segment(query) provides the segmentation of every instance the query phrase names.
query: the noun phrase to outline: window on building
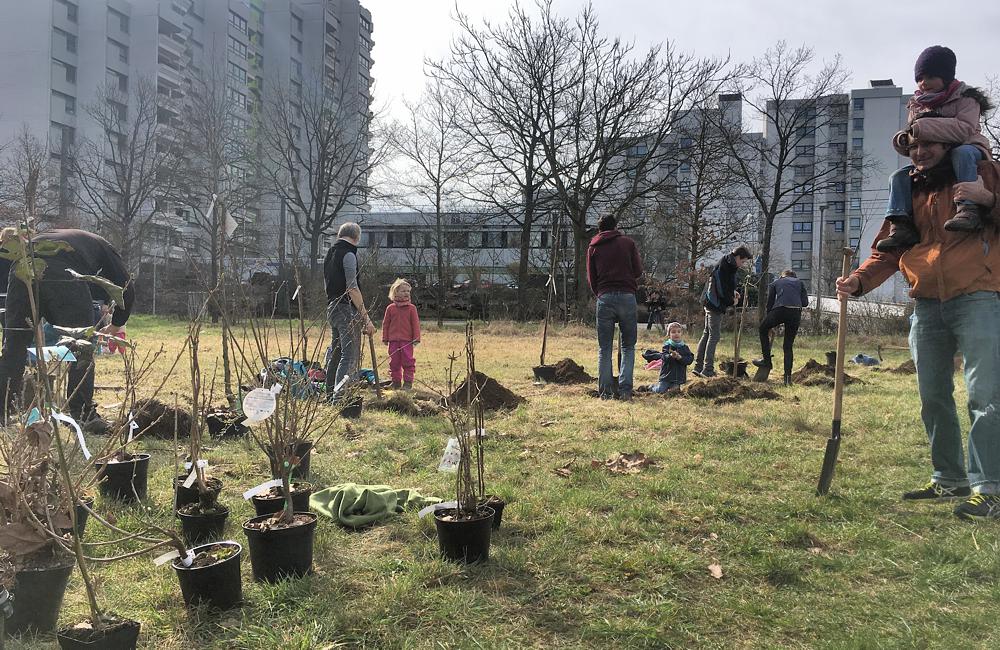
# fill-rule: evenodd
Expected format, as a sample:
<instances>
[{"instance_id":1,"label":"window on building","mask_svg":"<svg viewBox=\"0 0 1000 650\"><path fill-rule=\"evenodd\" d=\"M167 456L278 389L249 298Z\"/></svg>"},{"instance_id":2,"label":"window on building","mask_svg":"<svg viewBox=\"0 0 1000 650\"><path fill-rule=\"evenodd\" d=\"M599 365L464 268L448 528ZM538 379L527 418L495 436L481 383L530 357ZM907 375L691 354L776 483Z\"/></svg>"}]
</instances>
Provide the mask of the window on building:
<instances>
[{"instance_id":1,"label":"window on building","mask_svg":"<svg viewBox=\"0 0 1000 650\"><path fill-rule=\"evenodd\" d=\"M835 213L845 213L845 201L835 201L830 203L832 208Z\"/></svg>"},{"instance_id":2,"label":"window on building","mask_svg":"<svg viewBox=\"0 0 1000 650\"><path fill-rule=\"evenodd\" d=\"M854 98L853 103L853 110L857 111L864 110L865 102L864 98Z\"/></svg>"},{"instance_id":3,"label":"window on building","mask_svg":"<svg viewBox=\"0 0 1000 650\"><path fill-rule=\"evenodd\" d=\"M852 148L857 149L862 149L863 147L863 138L853 138L852 141Z\"/></svg>"},{"instance_id":4,"label":"window on building","mask_svg":"<svg viewBox=\"0 0 1000 650\"><path fill-rule=\"evenodd\" d=\"M112 89L120 93L125 94L128 92L128 78L127 76L109 68L110 69L106 69L106 84Z\"/></svg>"},{"instance_id":5,"label":"window on building","mask_svg":"<svg viewBox=\"0 0 1000 650\"><path fill-rule=\"evenodd\" d=\"M860 229L862 226L862 219L858 217L853 217L849 219L849 224L851 229Z\"/></svg>"},{"instance_id":6,"label":"window on building","mask_svg":"<svg viewBox=\"0 0 1000 650\"><path fill-rule=\"evenodd\" d=\"M53 58L52 63L52 75L53 79L63 78L67 83L76 84L76 67Z\"/></svg>"},{"instance_id":7,"label":"window on building","mask_svg":"<svg viewBox=\"0 0 1000 650\"><path fill-rule=\"evenodd\" d=\"M832 186L832 191L836 193L844 193L846 189L846 185L845 182L835 182Z\"/></svg>"},{"instance_id":8,"label":"window on building","mask_svg":"<svg viewBox=\"0 0 1000 650\"><path fill-rule=\"evenodd\" d=\"M847 135L848 128L846 123L840 123L833 125L832 130L833 135L842 136Z\"/></svg>"},{"instance_id":9,"label":"window on building","mask_svg":"<svg viewBox=\"0 0 1000 650\"><path fill-rule=\"evenodd\" d=\"M833 225L834 232L838 232L840 233L844 232L845 221L841 220L838 220L829 222Z\"/></svg>"},{"instance_id":10,"label":"window on building","mask_svg":"<svg viewBox=\"0 0 1000 650\"><path fill-rule=\"evenodd\" d=\"M229 16L229 24L245 35L248 33L248 25L246 19L231 10Z\"/></svg>"},{"instance_id":11,"label":"window on building","mask_svg":"<svg viewBox=\"0 0 1000 650\"><path fill-rule=\"evenodd\" d=\"M129 57L129 51L127 46L112 39L108 39L109 53L109 59L117 58L121 63L128 63Z\"/></svg>"},{"instance_id":12,"label":"window on building","mask_svg":"<svg viewBox=\"0 0 1000 650\"><path fill-rule=\"evenodd\" d=\"M828 148L829 154L837 156L842 155L846 153L846 143L828 143Z\"/></svg>"},{"instance_id":13,"label":"window on building","mask_svg":"<svg viewBox=\"0 0 1000 650\"><path fill-rule=\"evenodd\" d=\"M72 148L74 142L75 128L55 122L51 122L50 125L49 143L51 151L63 153Z\"/></svg>"},{"instance_id":14,"label":"window on building","mask_svg":"<svg viewBox=\"0 0 1000 650\"><path fill-rule=\"evenodd\" d=\"M294 97L301 99L303 90L300 82L293 79L290 82L290 86Z\"/></svg>"},{"instance_id":15,"label":"window on building","mask_svg":"<svg viewBox=\"0 0 1000 650\"><path fill-rule=\"evenodd\" d=\"M680 163L679 167L679 171L684 172L690 172L691 168L691 165L689 161L684 161Z\"/></svg>"},{"instance_id":16,"label":"window on building","mask_svg":"<svg viewBox=\"0 0 1000 650\"><path fill-rule=\"evenodd\" d=\"M445 233L445 247L451 249L464 249L468 248L468 231L464 230L459 231L449 231Z\"/></svg>"},{"instance_id":17,"label":"window on building","mask_svg":"<svg viewBox=\"0 0 1000 650\"><path fill-rule=\"evenodd\" d=\"M242 59L247 59L248 50L246 45L231 35L229 38L229 51Z\"/></svg>"},{"instance_id":18,"label":"window on building","mask_svg":"<svg viewBox=\"0 0 1000 650\"><path fill-rule=\"evenodd\" d=\"M796 148L796 155L805 156L813 156L815 153L815 145L797 145Z\"/></svg>"},{"instance_id":19,"label":"window on building","mask_svg":"<svg viewBox=\"0 0 1000 650\"><path fill-rule=\"evenodd\" d=\"M813 210L813 203L800 202L793 205L793 213L806 214L812 214Z\"/></svg>"},{"instance_id":20,"label":"window on building","mask_svg":"<svg viewBox=\"0 0 1000 650\"><path fill-rule=\"evenodd\" d=\"M859 247L860 243L860 238L850 238L849 241L849 246L852 248L856 249Z\"/></svg>"},{"instance_id":21,"label":"window on building","mask_svg":"<svg viewBox=\"0 0 1000 650\"><path fill-rule=\"evenodd\" d=\"M864 118L857 117L853 119L853 130L863 130L864 126Z\"/></svg>"},{"instance_id":22,"label":"window on building","mask_svg":"<svg viewBox=\"0 0 1000 650\"><path fill-rule=\"evenodd\" d=\"M292 44L292 50L297 54L301 55L303 52L303 45L302 40L296 37L292 36L291 38Z\"/></svg>"},{"instance_id":23,"label":"window on building","mask_svg":"<svg viewBox=\"0 0 1000 650\"><path fill-rule=\"evenodd\" d=\"M114 112L117 119L123 122L127 117L127 108L125 104L119 102L113 101L109 101L109 104L112 108Z\"/></svg>"},{"instance_id":24,"label":"window on building","mask_svg":"<svg viewBox=\"0 0 1000 650\"><path fill-rule=\"evenodd\" d=\"M806 241L793 241L791 251L812 251L812 243L811 239Z\"/></svg>"},{"instance_id":25,"label":"window on building","mask_svg":"<svg viewBox=\"0 0 1000 650\"><path fill-rule=\"evenodd\" d=\"M291 59L291 68L292 74L298 78L302 78L302 66L301 62L295 59Z\"/></svg>"},{"instance_id":26,"label":"window on building","mask_svg":"<svg viewBox=\"0 0 1000 650\"><path fill-rule=\"evenodd\" d=\"M74 115L76 112L75 98L69 95L56 91L52 91L52 96L56 107L62 107L67 114Z\"/></svg>"},{"instance_id":27,"label":"window on building","mask_svg":"<svg viewBox=\"0 0 1000 650\"><path fill-rule=\"evenodd\" d=\"M68 21L73 23L77 23L78 19L78 9L77 5L67 1L63 0L62 4L65 5L66 12L66 16Z\"/></svg>"},{"instance_id":28,"label":"window on building","mask_svg":"<svg viewBox=\"0 0 1000 650\"><path fill-rule=\"evenodd\" d=\"M691 148L694 144L694 140L689 137L681 137L679 140L679 148L684 149Z\"/></svg>"},{"instance_id":29,"label":"window on building","mask_svg":"<svg viewBox=\"0 0 1000 650\"><path fill-rule=\"evenodd\" d=\"M850 188L852 192L860 192L862 189L862 181L859 177L851 180L850 184Z\"/></svg>"},{"instance_id":30,"label":"window on building","mask_svg":"<svg viewBox=\"0 0 1000 650\"><path fill-rule=\"evenodd\" d=\"M363 16L361 16L360 21L362 28L370 34L373 30L373 26L370 20Z\"/></svg>"},{"instance_id":31,"label":"window on building","mask_svg":"<svg viewBox=\"0 0 1000 650\"><path fill-rule=\"evenodd\" d=\"M109 31L118 30L124 33L129 33L129 16L121 12L109 7L108 10L108 27Z\"/></svg>"},{"instance_id":32,"label":"window on building","mask_svg":"<svg viewBox=\"0 0 1000 650\"><path fill-rule=\"evenodd\" d=\"M850 198L850 209L853 211L861 209L861 198Z\"/></svg>"},{"instance_id":33,"label":"window on building","mask_svg":"<svg viewBox=\"0 0 1000 650\"><path fill-rule=\"evenodd\" d=\"M505 234L503 231L485 230L481 232L481 247L496 249L505 247Z\"/></svg>"},{"instance_id":34,"label":"window on building","mask_svg":"<svg viewBox=\"0 0 1000 650\"><path fill-rule=\"evenodd\" d=\"M804 270L809 268L809 264L810 260L806 259L807 260L791 260L791 268L794 270Z\"/></svg>"},{"instance_id":35,"label":"window on building","mask_svg":"<svg viewBox=\"0 0 1000 650\"><path fill-rule=\"evenodd\" d=\"M241 86L246 84L247 80L247 74L246 70L235 63L230 61L228 64L228 75L230 79Z\"/></svg>"},{"instance_id":36,"label":"window on building","mask_svg":"<svg viewBox=\"0 0 1000 650\"><path fill-rule=\"evenodd\" d=\"M249 102L246 94L234 88L230 87L228 90L228 99L244 110L249 110Z\"/></svg>"},{"instance_id":37,"label":"window on building","mask_svg":"<svg viewBox=\"0 0 1000 650\"><path fill-rule=\"evenodd\" d=\"M812 232L812 222L807 221L805 222L793 222L793 232L798 233L803 233Z\"/></svg>"},{"instance_id":38,"label":"window on building","mask_svg":"<svg viewBox=\"0 0 1000 650\"><path fill-rule=\"evenodd\" d=\"M794 168L794 178L798 179L810 177L811 173L811 168L806 165L795 165Z\"/></svg>"},{"instance_id":39,"label":"window on building","mask_svg":"<svg viewBox=\"0 0 1000 650\"><path fill-rule=\"evenodd\" d=\"M814 188L813 184L809 183L797 185L793 188L793 194L811 194Z\"/></svg>"},{"instance_id":40,"label":"window on building","mask_svg":"<svg viewBox=\"0 0 1000 650\"><path fill-rule=\"evenodd\" d=\"M293 13L291 14L292 24L295 32L300 33L303 31L303 21L301 17Z\"/></svg>"},{"instance_id":41,"label":"window on building","mask_svg":"<svg viewBox=\"0 0 1000 650\"><path fill-rule=\"evenodd\" d=\"M389 231L387 234L386 246L389 248L412 248L412 232L408 231Z\"/></svg>"},{"instance_id":42,"label":"window on building","mask_svg":"<svg viewBox=\"0 0 1000 650\"><path fill-rule=\"evenodd\" d=\"M66 51L75 53L77 50L77 40L76 36L57 28L54 28L54 32L64 41Z\"/></svg>"}]
</instances>

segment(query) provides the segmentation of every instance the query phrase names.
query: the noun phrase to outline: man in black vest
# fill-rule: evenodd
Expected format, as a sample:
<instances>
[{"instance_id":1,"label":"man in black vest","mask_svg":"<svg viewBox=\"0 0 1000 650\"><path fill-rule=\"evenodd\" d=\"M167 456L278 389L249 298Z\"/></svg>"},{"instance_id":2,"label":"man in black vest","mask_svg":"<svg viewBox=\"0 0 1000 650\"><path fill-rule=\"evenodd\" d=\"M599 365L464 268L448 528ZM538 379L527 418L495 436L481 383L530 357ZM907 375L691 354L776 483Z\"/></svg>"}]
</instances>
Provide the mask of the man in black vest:
<instances>
[{"instance_id":1,"label":"man in black vest","mask_svg":"<svg viewBox=\"0 0 1000 650\"><path fill-rule=\"evenodd\" d=\"M350 222L342 224L338 231L338 239L328 251L324 261L324 275L328 304L327 312L332 334L332 350L326 371L328 393L335 399L347 383L342 384L345 377L356 378L360 356L360 332L369 335L374 334L375 328L366 310L360 287L360 275L357 254L361 231L357 223Z\"/></svg>"}]
</instances>

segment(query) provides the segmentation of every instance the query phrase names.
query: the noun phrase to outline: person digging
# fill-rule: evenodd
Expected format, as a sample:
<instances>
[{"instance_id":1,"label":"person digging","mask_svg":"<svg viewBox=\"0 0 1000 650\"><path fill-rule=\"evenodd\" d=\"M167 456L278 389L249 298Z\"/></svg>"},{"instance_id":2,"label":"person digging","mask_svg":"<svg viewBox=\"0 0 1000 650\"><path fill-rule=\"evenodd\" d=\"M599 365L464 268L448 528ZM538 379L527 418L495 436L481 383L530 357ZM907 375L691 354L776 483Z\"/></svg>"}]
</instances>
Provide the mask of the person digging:
<instances>
[{"instance_id":1,"label":"person digging","mask_svg":"<svg viewBox=\"0 0 1000 650\"><path fill-rule=\"evenodd\" d=\"M705 327L698 346L692 375L708 378L716 376L714 365L716 347L721 336L721 326L723 317L729 308L739 303L741 297L737 287L737 273L740 267L745 266L752 258L750 251L744 246L740 246L724 256L714 267L703 296L703 304L705 312Z\"/></svg>"},{"instance_id":2,"label":"person digging","mask_svg":"<svg viewBox=\"0 0 1000 650\"><path fill-rule=\"evenodd\" d=\"M754 377L754 381L766 381L773 366L771 349L770 330L784 324L783 349L784 384L788 387L792 382L791 376L794 358L793 349L794 342L801 320L802 309L808 305L808 297L805 285L792 270L786 269L768 288L766 315L758 327L762 353L762 357L751 362L759 369Z\"/></svg>"},{"instance_id":3,"label":"person digging","mask_svg":"<svg viewBox=\"0 0 1000 650\"><path fill-rule=\"evenodd\" d=\"M904 493L903 500L929 502L965 499L954 508L954 515L966 520L1000 519L1000 326L1000 233L996 225L1000 219L1000 163L979 161L977 181L957 183L948 155L950 145L926 139L912 139L908 151L914 166L912 193L913 219L920 240L908 249L879 250L878 243L889 234L889 224L884 224L876 237L870 257L854 272L837 280L838 296L860 296L873 290L899 270L905 275L915 301L909 336L911 353L916 367L922 419L928 436L933 473L926 486ZM967 460L963 454L963 434L953 394L953 358L958 351L963 355L970 421ZM956 213L956 201L968 200L981 207L987 223L981 232L954 232L943 227Z\"/></svg>"}]
</instances>

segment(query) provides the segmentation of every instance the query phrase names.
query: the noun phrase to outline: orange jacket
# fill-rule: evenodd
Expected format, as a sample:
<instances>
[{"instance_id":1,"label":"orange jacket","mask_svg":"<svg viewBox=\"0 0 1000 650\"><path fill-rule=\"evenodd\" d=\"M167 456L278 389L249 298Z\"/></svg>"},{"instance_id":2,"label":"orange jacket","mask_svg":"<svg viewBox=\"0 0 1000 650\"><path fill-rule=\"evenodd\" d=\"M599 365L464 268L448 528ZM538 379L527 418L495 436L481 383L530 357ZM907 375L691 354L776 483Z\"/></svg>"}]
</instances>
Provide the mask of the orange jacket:
<instances>
[{"instance_id":1,"label":"orange jacket","mask_svg":"<svg viewBox=\"0 0 1000 650\"><path fill-rule=\"evenodd\" d=\"M944 231L943 224L955 214L952 185L931 192L915 189L913 196L914 221L921 238L920 242L904 252L881 252L874 249L874 244L889 234L889 222L884 222L874 241L871 255L853 274L861 281L861 295L872 291L899 270L903 273L911 287L910 296L914 298L930 298L944 301L977 291L1000 291L1000 196L996 195L1000 187L1000 164L991 162L979 162L978 173L983 178L985 187L993 192L996 200L988 219L993 222L982 233L961 233Z\"/></svg>"}]
</instances>

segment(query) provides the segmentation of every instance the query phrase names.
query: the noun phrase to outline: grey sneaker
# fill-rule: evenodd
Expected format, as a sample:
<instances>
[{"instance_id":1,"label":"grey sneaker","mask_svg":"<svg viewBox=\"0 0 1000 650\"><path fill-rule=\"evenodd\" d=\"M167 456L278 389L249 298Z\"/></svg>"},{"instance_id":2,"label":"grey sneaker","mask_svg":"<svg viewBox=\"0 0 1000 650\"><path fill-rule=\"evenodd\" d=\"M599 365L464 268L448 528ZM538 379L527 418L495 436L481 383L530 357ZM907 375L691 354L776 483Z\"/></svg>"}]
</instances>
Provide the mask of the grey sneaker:
<instances>
[{"instance_id":1,"label":"grey sneaker","mask_svg":"<svg viewBox=\"0 0 1000 650\"><path fill-rule=\"evenodd\" d=\"M974 494L967 500L959 504L954 510L954 514L958 517L965 520L977 520L1000 519L1000 495L986 494Z\"/></svg>"},{"instance_id":2,"label":"grey sneaker","mask_svg":"<svg viewBox=\"0 0 1000 650\"><path fill-rule=\"evenodd\" d=\"M930 480L926 485L919 489L907 492L902 495L902 500L949 500L968 497L972 494L969 486L945 486Z\"/></svg>"}]
</instances>

